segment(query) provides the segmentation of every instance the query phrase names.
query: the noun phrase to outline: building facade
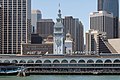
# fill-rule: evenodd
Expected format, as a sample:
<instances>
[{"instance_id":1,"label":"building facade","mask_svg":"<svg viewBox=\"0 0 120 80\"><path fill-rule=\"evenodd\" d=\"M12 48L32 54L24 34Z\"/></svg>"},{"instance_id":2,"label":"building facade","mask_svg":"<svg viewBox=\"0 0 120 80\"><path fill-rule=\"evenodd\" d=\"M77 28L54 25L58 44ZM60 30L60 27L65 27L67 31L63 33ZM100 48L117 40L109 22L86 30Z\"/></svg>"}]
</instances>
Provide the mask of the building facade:
<instances>
[{"instance_id":1,"label":"building facade","mask_svg":"<svg viewBox=\"0 0 120 80\"><path fill-rule=\"evenodd\" d=\"M32 10L31 15L31 20L32 30L31 28L32 33L37 33L37 22L41 20L42 18L42 14L40 10Z\"/></svg>"},{"instance_id":2,"label":"building facade","mask_svg":"<svg viewBox=\"0 0 120 80\"><path fill-rule=\"evenodd\" d=\"M21 55L40 55L49 54L53 54L53 36L51 35L47 37L45 41L43 41L41 36L37 34L32 34L32 36L31 43L25 44L24 42L22 45L22 49L21 53L22 51Z\"/></svg>"},{"instance_id":3,"label":"building facade","mask_svg":"<svg viewBox=\"0 0 120 80\"><path fill-rule=\"evenodd\" d=\"M31 44L27 43L29 44L22 44L22 51L21 55L36 55L49 54L53 54L53 44Z\"/></svg>"},{"instance_id":4,"label":"building facade","mask_svg":"<svg viewBox=\"0 0 120 80\"><path fill-rule=\"evenodd\" d=\"M119 20L119 39L120 37L120 18Z\"/></svg>"},{"instance_id":5,"label":"building facade","mask_svg":"<svg viewBox=\"0 0 120 80\"><path fill-rule=\"evenodd\" d=\"M98 10L98 11L102 11L103 9L103 1L105 0L98 0L98 8L97 6Z\"/></svg>"},{"instance_id":6,"label":"building facade","mask_svg":"<svg viewBox=\"0 0 120 80\"><path fill-rule=\"evenodd\" d=\"M31 28L30 30L31 24L31 0L0 0L1 7L2 9L2 13L0 14L4 14L2 16L2 21L1 19L2 24L1 29L2 30L0 35L2 35L0 42L2 47L2 49L0 51L1 54L13 54L20 53L21 51L21 42L27 43L29 42L31 37L30 36Z\"/></svg>"},{"instance_id":7,"label":"building facade","mask_svg":"<svg viewBox=\"0 0 120 80\"><path fill-rule=\"evenodd\" d=\"M114 35L114 38L118 38L119 34L119 29L118 31L119 27L119 0L98 0L98 11L102 11L100 10L105 11L112 13L113 13L114 21L114 26L113 30L114 34L113 32Z\"/></svg>"},{"instance_id":8,"label":"building facade","mask_svg":"<svg viewBox=\"0 0 120 80\"><path fill-rule=\"evenodd\" d=\"M105 11L99 11L97 12L90 13L90 29L98 30L104 32L108 33L107 34L107 38L114 38L114 34L113 27L114 29L113 22L114 18L113 20L113 14L111 13L109 13Z\"/></svg>"},{"instance_id":9,"label":"building facade","mask_svg":"<svg viewBox=\"0 0 120 80\"><path fill-rule=\"evenodd\" d=\"M53 47L53 54L55 54L60 55L58 54L62 55L60 54L65 54L65 50L64 41L65 40L64 33L64 27L62 23L61 12L61 10L59 10L58 18L59 17L57 20L57 21L54 26L54 34L53 38L54 42Z\"/></svg>"},{"instance_id":10,"label":"building facade","mask_svg":"<svg viewBox=\"0 0 120 80\"><path fill-rule=\"evenodd\" d=\"M68 32L68 30L71 35L73 39L74 45L73 51L83 51L84 45L83 31L83 26L81 22L81 20L80 22L78 18L74 18L71 16L66 16L66 17L62 19L62 20L64 27L64 31L66 35Z\"/></svg>"},{"instance_id":11,"label":"building facade","mask_svg":"<svg viewBox=\"0 0 120 80\"><path fill-rule=\"evenodd\" d=\"M119 46L120 38L115 38L117 39L108 39L109 44L117 51L115 53L119 54L120 54L120 47ZM114 53L113 53L113 54L114 54Z\"/></svg>"},{"instance_id":12,"label":"building facade","mask_svg":"<svg viewBox=\"0 0 120 80\"><path fill-rule=\"evenodd\" d=\"M70 33L68 33L66 34L65 45L65 53L68 54L72 54L74 45L73 40Z\"/></svg>"},{"instance_id":13,"label":"building facade","mask_svg":"<svg viewBox=\"0 0 120 80\"><path fill-rule=\"evenodd\" d=\"M31 44L42 44L43 39L42 38L39 34L31 34Z\"/></svg>"},{"instance_id":14,"label":"building facade","mask_svg":"<svg viewBox=\"0 0 120 80\"><path fill-rule=\"evenodd\" d=\"M43 38L47 38L47 36L52 35L53 35L53 31L54 23L52 19L42 19L38 21L37 24L37 34L40 34Z\"/></svg>"},{"instance_id":15,"label":"building facade","mask_svg":"<svg viewBox=\"0 0 120 80\"><path fill-rule=\"evenodd\" d=\"M2 50L2 8L0 4L0 35L1 33L0 38L0 54Z\"/></svg>"},{"instance_id":16,"label":"building facade","mask_svg":"<svg viewBox=\"0 0 120 80\"><path fill-rule=\"evenodd\" d=\"M90 31L86 32L86 52L90 52L88 53L94 52L98 54L103 53L115 53L116 52L112 46L108 43L106 35L106 32L102 32L95 30L88 30Z\"/></svg>"}]
</instances>

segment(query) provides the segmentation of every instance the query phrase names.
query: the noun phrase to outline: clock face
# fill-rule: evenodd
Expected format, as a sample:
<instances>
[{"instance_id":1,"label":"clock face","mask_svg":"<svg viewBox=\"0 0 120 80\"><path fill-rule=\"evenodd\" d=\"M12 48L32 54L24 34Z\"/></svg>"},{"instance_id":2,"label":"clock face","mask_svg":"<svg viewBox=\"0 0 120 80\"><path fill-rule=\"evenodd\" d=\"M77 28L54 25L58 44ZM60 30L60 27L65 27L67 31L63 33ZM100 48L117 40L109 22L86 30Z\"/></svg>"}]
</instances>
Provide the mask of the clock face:
<instances>
[{"instance_id":1,"label":"clock face","mask_svg":"<svg viewBox=\"0 0 120 80\"><path fill-rule=\"evenodd\" d=\"M55 41L58 47L61 46L61 40L60 39L56 39Z\"/></svg>"}]
</instances>

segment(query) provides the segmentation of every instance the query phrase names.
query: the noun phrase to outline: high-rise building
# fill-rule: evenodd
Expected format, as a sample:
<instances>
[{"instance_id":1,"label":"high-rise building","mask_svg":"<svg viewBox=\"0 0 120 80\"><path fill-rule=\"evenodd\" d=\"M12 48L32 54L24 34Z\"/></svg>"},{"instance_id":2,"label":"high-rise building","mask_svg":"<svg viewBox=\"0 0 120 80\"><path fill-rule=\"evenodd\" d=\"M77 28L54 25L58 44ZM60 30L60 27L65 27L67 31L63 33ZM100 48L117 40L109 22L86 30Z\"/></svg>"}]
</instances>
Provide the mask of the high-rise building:
<instances>
[{"instance_id":1,"label":"high-rise building","mask_svg":"<svg viewBox=\"0 0 120 80\"><path fill-rule=\"evenodd\" d=\"M81 22L81 20L80 22L78 18L74 18L71 16L66 16L66 17L62 19L62 20L64 27L64 31L66 35L68 32L68 30L71 35L73 39L74 45L73 51L83 51L84 45L83 31L83 26Z\"/></svg>"},{"instance_id":2,"label":"high-rise building","mask_svg":"<svg viewBox=\"0 0 120 80\"><path fill-rule=\"evenodd\" d=\"M105 11L100 11L96 12L90 13L90 29L98 30L104 32L108 33L107 34L107 38L109 38L109 39L114 37L113 32L113 27L114 29L113 24L113 14L111 13L109 13Z\"/></svg>"},{"instance_id":3,"label":"high-rise building","mask_svg":"<svg viewBox=\"0 0 120 80\"><path fill-rule=\"evenodd\" d=\"M0 4L0 35L1 33L0 38L0 54L2 50L2 8Z\"/></svg>"},{"instance_id":4,"label":"high-rise building","mask_svg":"<svg viewBox=\"0 0 120 80\"><path fill-rule=\"evenodd\" d=\"M98 0L98 11L102 11L103 9L103 1L105 0Z\"/></svg>"},{"instance_id":5,"label":"high-rise building","mask_svg":"<svg viewBox=\"0 0 120 80\"><path fill-rule=\"evenodd\" d=\"M40 10L32 10L31 15L31 20L32 30L31 28L32 33L36 33L37 31L36 32L37 28L37 22L41 20L42 19L42 15Z\"/></svg>"},{"instance_id":6,"label":"high-rise building","mask_svg":"<svg viewBox=\"0 0 120 80\"><path fill-rule=\"evenodd\" d=\"M119 18L119 0L98 0L98 11L102 11L100 10L105 11L112 13L113 13L114 21L114 25L113 32L114 32L113 35L114 33L114 38L118 38L119 34L119 30L118 32L119 26L119 22L118 24L119 20L118 22Z\"/></svg>"},{"instance_id":7,"label":"high-rise building","mask_svg":"<svg viewBox=\"0 0 120 80\"><path fill-rule=\"evenodd\" d=\"M1 44L2 46L2 50L0 52L2 54L13 54L20 53L21 51L21 45L22 41L24 43L28 43L31 37L30 38L31 18L31 0L0 0L1 7L2 9L2 13L0 14L4 14L2 16L2 21L1 19L2 24L1 28L2 30L0 35L2 35L2 37L0 41L1 41L0 43L3 43Z\"/></svg>"},{"instance_id":8,"label":"high-rise building","mask_svg":"<svg viewBox=\"0 0 120 80\"><path fill-rule=\"evenodd\" d=\"M95 30L88 30L90 31L86 32L86 52L92 53L93 52L98 53L96 54L103 53L116 53L116 50L110 45L108 41L107 42L106 32L103 32Z\"/></svg>"},{"instance_id":9,"label":"high-rise building","mask_svg":"<svg viewBox=\"0 0 120 80\"><path fill-rule=\"evenodd\" d=\"M37 24L37 34L40 34L43 38L47 38L49 35L53 35L53 31L54 23L52 19L42 19L38 21Z\"/></svg>"}]
</instances>

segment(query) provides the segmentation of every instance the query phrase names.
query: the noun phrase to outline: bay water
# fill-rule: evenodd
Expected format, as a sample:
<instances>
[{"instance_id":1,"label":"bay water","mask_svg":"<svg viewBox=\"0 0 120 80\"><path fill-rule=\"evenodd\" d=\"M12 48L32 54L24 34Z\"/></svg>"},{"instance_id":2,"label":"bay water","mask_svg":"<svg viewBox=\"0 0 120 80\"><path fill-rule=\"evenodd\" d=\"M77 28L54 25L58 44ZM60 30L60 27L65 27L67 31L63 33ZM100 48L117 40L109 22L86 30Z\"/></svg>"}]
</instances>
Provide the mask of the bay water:
<instances>
[{"instance_id":1,"label":"bay water","mask_svg":"<svg viewBox=\"0 0 120 80\"><path fill-rule=\"evenodd\" d=\"M29 75L31 76L24 77L10 76L0 76L0 80L120 80L120 75L97 75L99 76L93 75Z\"/></svg>"}]
</instances>

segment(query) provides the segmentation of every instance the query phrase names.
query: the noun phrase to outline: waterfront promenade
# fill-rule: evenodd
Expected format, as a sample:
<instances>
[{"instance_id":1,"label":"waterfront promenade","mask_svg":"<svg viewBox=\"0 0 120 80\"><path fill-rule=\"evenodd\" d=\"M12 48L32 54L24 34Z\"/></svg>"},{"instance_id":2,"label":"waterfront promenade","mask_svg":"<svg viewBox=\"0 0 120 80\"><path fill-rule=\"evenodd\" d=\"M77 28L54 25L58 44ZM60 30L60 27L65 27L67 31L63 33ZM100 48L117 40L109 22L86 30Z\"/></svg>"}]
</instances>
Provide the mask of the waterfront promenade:
<instances>
[{"instance_id":1,"label":"waterfront promenade","mask_svg":"<svg viewBox=\"0 0 120 80\"><path fill-rule=\"evenodd\" d=\"M26 73L35 74L120 74L120 57L117 53L116 55L108 55L110 56L102 55L101 56L95 55L90 55L92 56L86 55L36 55L38 56L34 55L35 56L27 55L22 55L24 56L18 55L10 55L0 56L0 63L14 64L16 66L23 66L27 69L25 71Z\"/></svg>"}]
</instances>

